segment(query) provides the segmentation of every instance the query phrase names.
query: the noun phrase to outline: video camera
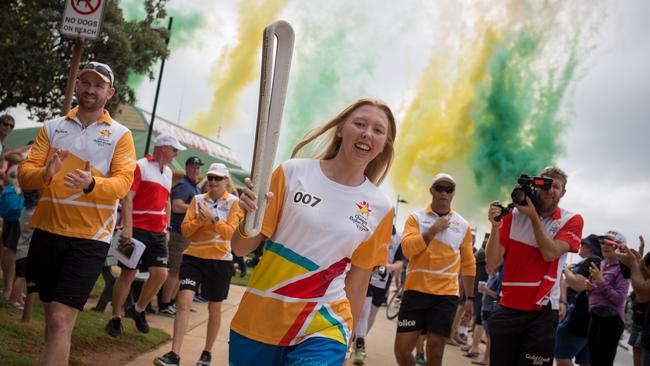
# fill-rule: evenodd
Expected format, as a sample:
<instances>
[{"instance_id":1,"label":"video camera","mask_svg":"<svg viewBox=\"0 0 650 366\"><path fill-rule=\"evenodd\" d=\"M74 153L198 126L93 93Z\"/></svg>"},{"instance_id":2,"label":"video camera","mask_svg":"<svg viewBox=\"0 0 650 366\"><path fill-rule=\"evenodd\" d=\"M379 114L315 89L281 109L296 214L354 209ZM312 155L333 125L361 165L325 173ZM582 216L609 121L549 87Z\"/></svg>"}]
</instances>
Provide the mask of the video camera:
<instances>
[{"instance_id":1,"label":"video camera","mask_svg":"<svg viewBox=\"0 0 650 366\"><path fill-rule=\"evenodd\" d=\"M530 199L536 207L538 203L537 200L536 188L539 188L543 190L548 190L551 188L553 180L552 178L536 176L531 177L525 174L521 174L517 181L517 185L513 190L511 194L512 203L511 203L506 206L498 205L501 209L501 213L495 218L495 221L499 221L505 216L512 211L515 205L526 206L527 204L526 197L530 198Z\"/></svg>"}]
</instances>

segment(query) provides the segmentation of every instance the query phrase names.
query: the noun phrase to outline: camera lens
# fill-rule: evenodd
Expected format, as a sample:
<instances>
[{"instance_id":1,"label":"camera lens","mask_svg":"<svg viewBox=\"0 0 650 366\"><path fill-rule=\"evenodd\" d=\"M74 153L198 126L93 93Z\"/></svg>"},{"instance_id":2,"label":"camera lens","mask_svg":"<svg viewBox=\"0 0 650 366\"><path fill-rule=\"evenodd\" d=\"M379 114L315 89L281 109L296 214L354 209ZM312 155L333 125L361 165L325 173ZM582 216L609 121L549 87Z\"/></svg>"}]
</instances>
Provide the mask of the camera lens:
<instances>
[{"instance_id":1,"label":"camera lens","mask_svg":"<svg viewBox=\"0 0 650 366\"><path fill-rule=\"evenodd\" d=\"M526 199L526 195L523 189L518 187L512 191L511 197L514 203L518 204L519 205L525 205L527 204Z\"/></svg>"}]
</instances>

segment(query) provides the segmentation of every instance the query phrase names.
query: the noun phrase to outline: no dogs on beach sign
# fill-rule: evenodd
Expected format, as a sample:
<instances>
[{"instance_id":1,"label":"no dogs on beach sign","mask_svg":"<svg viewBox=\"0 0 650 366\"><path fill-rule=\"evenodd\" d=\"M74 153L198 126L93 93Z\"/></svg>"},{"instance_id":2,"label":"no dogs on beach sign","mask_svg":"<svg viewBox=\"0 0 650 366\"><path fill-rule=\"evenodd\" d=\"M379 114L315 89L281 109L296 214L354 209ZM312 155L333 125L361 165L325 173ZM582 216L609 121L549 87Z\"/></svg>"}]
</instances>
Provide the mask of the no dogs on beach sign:
<instances>
[{"instance_id":1,"label":"no dogs on beach sign","mask_svg":"<svg viewBox=\"0 0 650 366\"><path fill-rule=\"evenodd\" d=\"M99 37L100 31L105 5L108 0L66 0L64 14L61 29L62 34L73 38L96 39Z\"/></svg>"}]
</instances>

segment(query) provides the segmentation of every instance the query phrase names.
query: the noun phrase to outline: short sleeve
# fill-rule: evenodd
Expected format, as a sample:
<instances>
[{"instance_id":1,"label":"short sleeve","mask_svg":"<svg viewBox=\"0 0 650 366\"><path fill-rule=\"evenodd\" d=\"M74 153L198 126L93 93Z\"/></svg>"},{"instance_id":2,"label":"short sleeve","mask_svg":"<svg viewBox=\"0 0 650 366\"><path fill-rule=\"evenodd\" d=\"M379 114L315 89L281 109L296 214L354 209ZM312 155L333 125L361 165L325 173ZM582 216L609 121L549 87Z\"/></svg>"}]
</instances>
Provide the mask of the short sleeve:
<instances>
[{"instance_id":1,"label":"short sleeve","mask_svg":"<svg viewBox=\"0 0 650 366\"><path fill-rule=\"evenodd\" d=\"M580 246L582 236L582 232L584 224L583 219L581 215L576 214L561 228L554 238L554 239L561 240L567 243L570 248L569 252L577 252Z\"/></svg>"},{"instance_id":2,"label":"short sleeve","mask_svg":"<svg viewBox=\"0 0 650 366\"><path fill-rule=\"evenodd\" d=\"M513 216L511 212L509 214L502 218L499 224L499 242L502 247L507 250L510 242L510 234L512 223Z\"/></svg>"},{"instance_id":3,"label":"short sleeve","mask_svg":"<svg viewBox=\"0 0 650 366\"><path fill-rule=\"evenodd\" d=\"M392 207L382 219L377 227L369 239L361 243L352 254L351 263L359 268L370 269L385 264L388 256L388 247L392 239L392 224L394 215Z\"/></svg>"},{"instance_id":4,"label":"short sleeve","mask_svg":"<svg viewBox=\"0 0 650 366\"><path fill-rule=\"evenodd\" d=\"M137 163L136 166L134 173L134 178L133 182L131 186L131 191L136 192L138 191L140 183L141 183L142 179L141 171L139 166Z\"/></svg>"}]
</instances>

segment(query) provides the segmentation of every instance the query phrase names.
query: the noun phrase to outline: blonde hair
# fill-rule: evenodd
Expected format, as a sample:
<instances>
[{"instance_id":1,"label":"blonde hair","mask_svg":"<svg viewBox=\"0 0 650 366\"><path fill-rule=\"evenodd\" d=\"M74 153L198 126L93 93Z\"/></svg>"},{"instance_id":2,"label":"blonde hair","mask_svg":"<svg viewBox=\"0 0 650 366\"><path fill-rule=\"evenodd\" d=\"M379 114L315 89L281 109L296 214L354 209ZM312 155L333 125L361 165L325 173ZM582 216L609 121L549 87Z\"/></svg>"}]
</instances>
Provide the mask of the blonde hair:
<instances>
[{"instance_id":1,"label":"blonde hair","mask_svg":"<svg viewBox=\"0 0 650 366\"><path fill-rule=\"evenodd\" d=\"M385 178L392 163L394 156L394 144L396 133L396 125L394 116L390 108L384 102L370 98L363 98L356 101L338 114L338 115L326 123L309 131L301 141L297 144L292 153L291 158L298 156L299 152L309 144L315 141L316 146L310 149L311 155L320 160L329 160L334 158L338 153L343 139L335 135L336 129L345 123L353 112L363 106L367 105L376 107L384 112L389 122L386 143L381 153L367 165L364 173L375 185L379 185Z\"/></svg>"}]
</instances>

